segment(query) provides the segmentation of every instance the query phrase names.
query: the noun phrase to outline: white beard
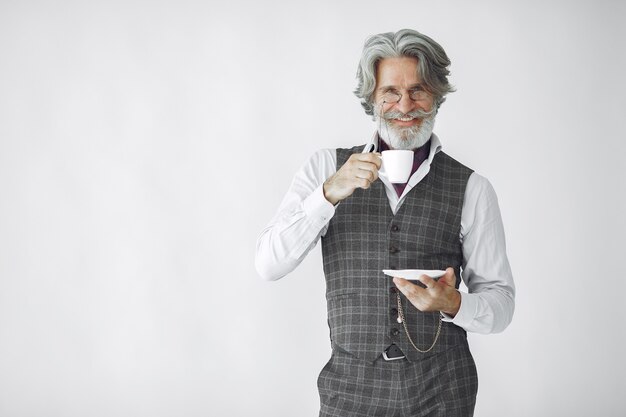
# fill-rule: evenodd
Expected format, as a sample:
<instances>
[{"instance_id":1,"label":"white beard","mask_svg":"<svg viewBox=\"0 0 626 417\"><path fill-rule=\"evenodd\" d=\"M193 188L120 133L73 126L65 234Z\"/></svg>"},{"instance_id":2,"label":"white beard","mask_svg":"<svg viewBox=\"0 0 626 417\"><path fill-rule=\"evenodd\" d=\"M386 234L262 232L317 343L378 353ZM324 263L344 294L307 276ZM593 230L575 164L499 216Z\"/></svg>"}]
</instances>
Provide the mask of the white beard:
<instances>
[{"instance_id":1,"label":"white beard","mask_svg":"<svg viewBox=\"0 0 626 417\"><path fill-rule=\"evenodd\" d=\"M431 137L435 121L435 113L433 115L422 119L422 123L418 126L404 127L396 127L383 118L382 121L377 114L375 120L377 124L379 136L384 140L391 149L402 150L411 150L416 149L424 145Z\"/></svg>"}]
</instances>

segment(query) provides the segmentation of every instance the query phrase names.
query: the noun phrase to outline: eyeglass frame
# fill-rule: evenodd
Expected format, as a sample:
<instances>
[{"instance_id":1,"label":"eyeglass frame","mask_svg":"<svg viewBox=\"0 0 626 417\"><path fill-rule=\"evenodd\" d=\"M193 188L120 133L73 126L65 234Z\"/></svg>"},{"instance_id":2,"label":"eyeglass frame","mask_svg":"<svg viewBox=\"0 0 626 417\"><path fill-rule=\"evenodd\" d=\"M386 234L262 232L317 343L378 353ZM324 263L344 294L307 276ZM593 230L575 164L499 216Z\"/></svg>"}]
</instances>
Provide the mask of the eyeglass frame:
<instances>
[{"instance_id":1,"label":"eyeglass frame","mask_svg":"<svg viewBox=\"0 0 626 417\"><path fill-rule=\"evenodd\" d=\"M404 95L399 92L399 91L392 88L386 88L385 92L381 93L381 97L382 99L381 104L394 104L399 103ZM419 85L407 90L409 94L409 99L414 102L425 100L430 96L432 97L432 94L427 91L420 85ZM390 96L388 95L397 96L397 100L389 100L386 96ZM422 93L426 96L422 97L411 97L417 93Z\"/></svg>"}]
</instances>

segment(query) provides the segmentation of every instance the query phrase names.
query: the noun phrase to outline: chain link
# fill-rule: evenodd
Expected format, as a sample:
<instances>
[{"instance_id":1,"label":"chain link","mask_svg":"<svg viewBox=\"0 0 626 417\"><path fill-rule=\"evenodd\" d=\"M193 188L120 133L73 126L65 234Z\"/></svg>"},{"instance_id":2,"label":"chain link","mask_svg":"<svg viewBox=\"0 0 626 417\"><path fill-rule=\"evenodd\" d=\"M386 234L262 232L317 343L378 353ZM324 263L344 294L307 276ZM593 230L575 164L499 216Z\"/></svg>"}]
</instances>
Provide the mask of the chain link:
<instances>
[{"instance_id":1,"label":"chain link","mask_svg":"<svg viewBox=\"0 0 626 417\"><path fill-rule=\"evenodd\" d=\"M402 305L400 294L396 293L397 297L398 309L399 315L406 333L408 339L411 344L418 352L423 353L427 353L433 349L437 341L441 331L442 325L442 317L440 312L439 317L439 321L437 330L432 345L426 350L422 350L417 347L410 336L403 310Z\"/></svg>"}]
</instances>

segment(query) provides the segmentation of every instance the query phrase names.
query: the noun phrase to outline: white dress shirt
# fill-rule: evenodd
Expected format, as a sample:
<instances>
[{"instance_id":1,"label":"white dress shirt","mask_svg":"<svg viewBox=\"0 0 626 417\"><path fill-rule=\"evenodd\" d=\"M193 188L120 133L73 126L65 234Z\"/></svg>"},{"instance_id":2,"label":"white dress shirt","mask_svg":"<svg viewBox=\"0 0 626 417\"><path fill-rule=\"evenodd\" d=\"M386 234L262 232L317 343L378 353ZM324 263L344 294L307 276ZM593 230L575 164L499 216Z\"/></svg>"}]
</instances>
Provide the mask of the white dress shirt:
<instances>
[{"instance_id":1,"label":"white dress shirt","mask_svg":"<svg viewBox=\"0 0 626 417\"><path fill-rule=\"evenodd\" d=\"M512 274L506 253L505 236L496 194L488 180L474 172L469 178L466 188L462 210L460 238L463 254L462 279L470 293L461 292L461 306L454 318L444 315L444 321L450 321L468 331L486 334L503 331L511 321L514 310L515 289ZM295 269L328 229L328 224L336 209L323 195L323 183L336 172L336 149L324 149L315 153L296 174L276 214L257 239L255 266L262 278L269 280L280 279ZM392 212L396 213L408 192L428 174L434 155L443 149L439 138L433 134L429 156L411 177L400 198L386 177L383 168L379 172L379 178L383 182Z\"/></svg>"}]
</instances>

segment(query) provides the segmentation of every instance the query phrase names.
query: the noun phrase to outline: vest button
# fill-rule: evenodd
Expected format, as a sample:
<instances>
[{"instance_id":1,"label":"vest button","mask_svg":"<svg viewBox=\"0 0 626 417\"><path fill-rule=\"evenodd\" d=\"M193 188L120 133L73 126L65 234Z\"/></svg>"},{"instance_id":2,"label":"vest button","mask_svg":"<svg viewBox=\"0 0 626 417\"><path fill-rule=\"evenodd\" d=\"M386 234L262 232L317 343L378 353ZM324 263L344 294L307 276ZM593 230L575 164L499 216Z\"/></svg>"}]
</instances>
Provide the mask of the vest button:
<instances>
[{"instance_id":1,"label":"vest button","mask_svg":"<svg viewBox=\"0 0 626 417\"><path fill-rule=\"evenodd\" d=\"M389 249L390 252L392 253L396 253L400 251L401 250L394 246L391 246Z\"/></svg>"},{"instance_id":2,"label":"vest button","mask_svg":"<svg viewBox=\"0 0 626 417\"><path fill-rule=\"evenodd\" d=\"M399 228L398 226L394 224L391 228L392 231L396 232L400 229Z\"/></svg>"},{"instance_id":3,"label":"vest button","mask_svg":"<svg viewBox=\"0 0 626 417\"><path fill-rule=\"evenodd\" d=\"M391 331L391 335L394 336L398 336L400 332L399 331L397 328L392 328Z\"/></svg>"},{"instance_id":4,"label":"vest button","mask_svg":"<svg viewBox=\"0 0 626 417\"><path fill-rule=\"evenodd\" d=\"M392 317L393 318L397 318L398 314L398 310L395 308L391 308L390 313Z\"/></svg>"}]
</instances>

